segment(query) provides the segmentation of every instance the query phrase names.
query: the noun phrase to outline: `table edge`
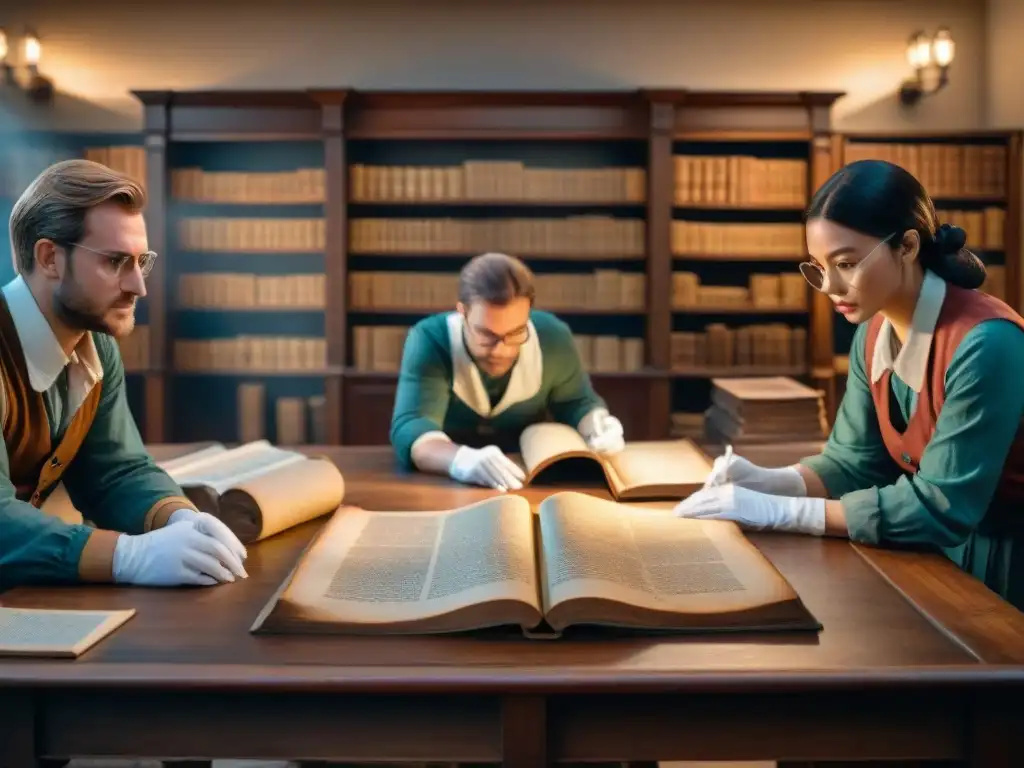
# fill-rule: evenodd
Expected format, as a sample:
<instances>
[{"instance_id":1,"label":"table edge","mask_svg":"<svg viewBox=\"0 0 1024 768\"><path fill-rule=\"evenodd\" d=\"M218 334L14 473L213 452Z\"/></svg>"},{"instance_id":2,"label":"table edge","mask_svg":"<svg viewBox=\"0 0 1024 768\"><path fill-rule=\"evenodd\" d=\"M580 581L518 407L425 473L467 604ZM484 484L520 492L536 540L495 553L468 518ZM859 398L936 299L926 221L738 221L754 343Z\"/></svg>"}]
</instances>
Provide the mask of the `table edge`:
<instances>
[{"instance_id":1,"label":"table edge","mask_svg":"<svg viewBox=\"0 0 1024 768\"><path fill-rule=\"evenodd\" d=\"M465 668L392 667L354 668L320 665L300 666L76 663L62 664L0 664L0 688L96 688L268 692L451 694L586 693L763 693L948 688L1024 687L1024 664L989 665L969 664L937 666L774 671L700 670L669 672L624 673L602 667L575 669L570 673L554 670L507 667Z\"/></svg>"}]
</instances>

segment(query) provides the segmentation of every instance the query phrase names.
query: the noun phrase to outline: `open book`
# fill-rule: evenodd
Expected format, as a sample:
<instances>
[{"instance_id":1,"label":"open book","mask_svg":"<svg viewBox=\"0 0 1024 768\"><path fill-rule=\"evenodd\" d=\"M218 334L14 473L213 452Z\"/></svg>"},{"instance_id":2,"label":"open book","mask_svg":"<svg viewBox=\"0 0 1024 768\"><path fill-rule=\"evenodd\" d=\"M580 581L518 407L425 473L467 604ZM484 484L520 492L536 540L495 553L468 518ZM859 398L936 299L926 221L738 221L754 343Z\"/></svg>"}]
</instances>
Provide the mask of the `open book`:
<instances>
[{"instance_id":1,"label":"open book","mask_svg":"<svg viewBox=\"0 0 1024 768\"><path fill-rule=\"evenodd\" d=\"M598 625L645 630L694 631L821 629L788 583L732 522L675 518L666 509L646 509L570 491L552 494L534 510L522 496L502 495L452 510L429 512L374 512L342 506L316 536L282 585L257 617L252 633L424 634L466 631L517 624L528 637L555 637L574 625Z\"/></svg>"},{"instance_id":2,"label":"open book","mask_svg":"<svg viewBox=\"0 0 1024 768\"><path fill-rule=\"evenodd\" d=\"M278 448L263 439L229 449L218 443L187 455L158 463L178 484L197 508L218 517L245 543L257 541L336 510L342 502L345 486L341 473L332 461Z\"/></svg>"},{"instance_id":3,"label":"open book","mask_svg":"<svg viewBox=\"0 0 1024 768\"><path fill-rule=\"evenodd\" d=\"M0 607L0 656L36 656L43 657L76 658L116 630L135 615L135 609L115 610L78 610Z\"/></svg>"},{"instance_id":4,"label":"open book","mask_svg":"<svg viewBox=\"0 0 1024 768\"><path fill-rule=\"evenodd\" d=\"M582 476L602 475L615 500L630 501L685 498L702 487L711 467L707 457L689 440L650 441L628 442L622 452L603 456L592 451L578 431L567 425L553 422L542 422L526 427L520 437L520 451L527 476L525 484L542 483L549 479L577 480Z\"/></svg>"}]
</instances>

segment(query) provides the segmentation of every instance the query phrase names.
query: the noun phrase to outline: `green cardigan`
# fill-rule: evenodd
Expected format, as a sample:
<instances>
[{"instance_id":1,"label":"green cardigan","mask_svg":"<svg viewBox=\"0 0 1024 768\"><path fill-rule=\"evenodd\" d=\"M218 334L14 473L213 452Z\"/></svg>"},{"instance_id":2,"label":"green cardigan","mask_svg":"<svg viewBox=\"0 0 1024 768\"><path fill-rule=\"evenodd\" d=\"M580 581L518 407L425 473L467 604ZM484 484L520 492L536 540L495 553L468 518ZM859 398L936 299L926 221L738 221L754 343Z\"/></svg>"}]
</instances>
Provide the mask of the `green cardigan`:
<instances>
[{"instance_id":1,"label":"green cardigan","mask_svg":"<svg viewBox=\"0 0 1024 768\"><path fill-rule=\"evenodd\" d=\"M1024 393L1019 368L1024 357L1024 333L1012 323L995 320L981 323L965 336L953 356L946 375L946 397L937 426L915 476L906 476L891 458L881 438L865 358L866 322L858 327L851 349L847 387L831 434L822 454L801 460L821 478L831 498L842 500L851 540L871 544L910 544L936 547L963 569L1024 610L1024 549L1024 536L992 537L981 526L1001 474L1002 464L1024 415ZM890 390L905 424L916 406L917 393L893 372Z\"/></svg>"},{"instance_id":2,"label":"green cardigan","mask_svg":"<svg viewBox=\"0 0 1024 768\"><path fill-rule=\"evenodd\" d=\"M463 340L463 318L458 312L442 313L425 318L411 328L405 342L389 436L399 463L406 468L412 468L411 451L416 440L430 432L444 432L455 442L476 447L494 443L507 452L518 451L519 434L531 424L550 419L576 427L588 411L606 404L595 392L584 369L570 328L562 321L548 312L533 309L530 314L530 338L521 348L519 358L510 372L494 379L482 372L469 355Z\"/></svg>"},{"instance_id":3,"label":"green cardigan","mask_svg":"<svg viewBox=\"0 0 1024 768\"><path fill-rule=\"evenodd\" d=\"M98 361L102 373L60 436L48 421L45 393L34 391L28 381L25 356L6 301L0 293L0 371L6 408L3 423L4 442L0 447L0 591L19 585L112 581L113 550L120 532L138 534L163 526L175 510L194 507L176 483L154 461L145 448L128 405L123 364L117 343L106 334L92 334L92 342L84 344L94 367ZM75 508L94 525L68 523L49 515L39 508L58 483L62 481Z\"/></svg>"}]
</instances>

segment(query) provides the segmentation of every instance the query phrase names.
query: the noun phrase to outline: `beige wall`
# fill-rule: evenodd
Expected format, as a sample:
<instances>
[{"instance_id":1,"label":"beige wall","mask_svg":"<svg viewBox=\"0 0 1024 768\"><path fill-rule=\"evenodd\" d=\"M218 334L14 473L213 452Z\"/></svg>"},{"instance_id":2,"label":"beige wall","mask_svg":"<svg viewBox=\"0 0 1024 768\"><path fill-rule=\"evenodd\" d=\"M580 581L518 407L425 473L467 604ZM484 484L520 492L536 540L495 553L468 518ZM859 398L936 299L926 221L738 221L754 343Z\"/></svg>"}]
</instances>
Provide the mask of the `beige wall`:
<instances>
[{"instance_id":1,"label":"beige wall","mask_svg":"<svg viewBox=\"0 0 1024 768\"><path fill-rule=\"evenodd\" d=\"M988 94L987 99L988 123L995 128L1024 128L1024 59L1024 0L988 0L986 57Z\"/></svg>"},{"instance_id":2,"label":"beige wall","mask_svg":"<svg viewBox=\"0 0 1024 768\"><path fill-rule=\"evenodd\" d=\"M139 110L127 94L130 89L197 88L291 88L352 85L367 88L438 88L611 89L651 86L714 89L772 89L843 90L849 94L835 108L836 125L849 130L969 129L985 125L987 70L993 67L984 54L988 20L984 0L513 0L290 0L149 0L134 2L103 0L8 0L0 3L0 25L15 29L32 22L44 38L44 70L77 99L63 99L58 116L62 128L136 128ZM942 23L952 27L958 54L949 88L910 111L901 109L894 94L906 72L905 41L916 28L933 29ZM1005 45L1021 61L1018 41ZM52 120L52 114L35 114L34 121ZM998 0L1007 9L1018 0Z\"/></svg>"}]
</instances>

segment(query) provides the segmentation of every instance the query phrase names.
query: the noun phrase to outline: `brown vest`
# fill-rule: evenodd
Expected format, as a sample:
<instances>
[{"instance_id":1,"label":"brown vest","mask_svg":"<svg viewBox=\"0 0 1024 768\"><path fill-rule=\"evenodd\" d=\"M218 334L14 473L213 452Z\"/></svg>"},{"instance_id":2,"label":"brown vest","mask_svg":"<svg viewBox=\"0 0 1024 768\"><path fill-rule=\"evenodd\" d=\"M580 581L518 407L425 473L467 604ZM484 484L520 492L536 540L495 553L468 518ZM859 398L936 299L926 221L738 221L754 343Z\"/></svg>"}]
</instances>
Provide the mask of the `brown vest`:
<instances>
[{"instance_id":1,"label":"brown vest","mask_svg":"<svg viewBox=\"0 0 1024 768\"><path fill-rule=\"evenodd\" d=\"M31 389L23 350L5 297L0 291L0 374L6 402L3 431L9 459L11 482L15 486L17 498L39 508L60 481L63 471L77 453L93 422L101 395L103 381L96 384L76 412L57 447L51 444L50 431L43 394Z\"/></svg>"},{"instance_id":2,"label":"brown vest","mask_svg":"<svg viewBox=\"0 0 1024 768\"><path fill-rule=\"evenodd\" d=\"M1009 320L1024 330L1024 319L1005 303L986 294L948 284L946 294L935 328L925 382L905 431L901 433L893 426L891 416L891 369L885 371L871 389L882 438L891 457L905 471L914 475L918 470L921 458L934 433L945 398L945 378L947 369L963 337L980 322L993 319ZM1000 482L992 501L992 508L1024 503L1024 429L1020 429L1008 453ZM870 364L884 318L877 314L869 323L865 345L865 360Z\"/></svg>"}]
</instances>

